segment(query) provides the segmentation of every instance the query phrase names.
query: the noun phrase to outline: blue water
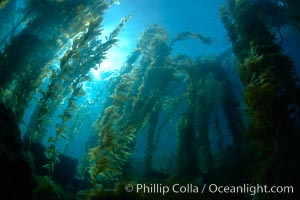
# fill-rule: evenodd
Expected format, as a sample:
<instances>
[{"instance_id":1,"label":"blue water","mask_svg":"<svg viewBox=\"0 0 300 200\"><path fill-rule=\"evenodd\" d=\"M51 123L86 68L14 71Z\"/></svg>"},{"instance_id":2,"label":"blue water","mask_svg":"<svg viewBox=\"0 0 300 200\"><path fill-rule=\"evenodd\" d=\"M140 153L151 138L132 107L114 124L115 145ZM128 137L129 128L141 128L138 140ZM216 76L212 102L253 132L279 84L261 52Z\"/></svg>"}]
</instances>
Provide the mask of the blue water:
<instances>
[{"instance_id":1,"label":"blue water","mask_svg":"<svg viewBox=\"0 0 300 200\"><path fill-rule=\"evenodd\" d=\"M221 0L206 1L202 0L188 0L183 2L178 0L173 1L169 0L155 0L151 1L143 0L135 0L131 1L123 1L118 5L112 6L105 15L104 26L111 28L118 23L118 20L127 15L131 15L132 17L130 21L129 21L121 32L119 46L118 50L122 56L127 55L134 47L142 31L143 31L152 24L158 24L164 28L169 32L171 39L176 34L185 31L189 31L198 32L213 39L213 44L208 46L194 40L190 39L175 44L173 52L175 53L185 53L192 57L196 57L200 55L216 55L220 53L230 46L228 39L226 39L226 32L218 16L220 6L225 2ZM113 60L119 64L123 60L117 61Z\"/></svg>"},{"instance_id":2,"label":"blue water","mask_svg":"<svg viewBox=\"0 0 300 200\"><path fill-rule=\"evenodd\" d=\"M253 94L259 93L263 87L267 97L280 80L273 80L268 72L258 75L261 71L257 70L245 81L245 75L241 69L255 67L262 63L258 62L273 55L265 55L258 50L260 46L253 45L255 40L247 41L242 33L234 42L221 21L220 10L222 6L242 2L229 0L116 0L105 12L100 26L101 32L82 44L73 45L89 30L88 25L66 18L73 14L58 7L71 0L47 0L48 5L55 5L61 13L57 13L60 20L68 19L69 24L62 25L54 19L48 23L45 11L39 13L44 7L32 7L33 12L28 12L27 4L31 0L12 0L0 10L0 29L1 53L0 72L9 77L0 81L0 99L16 114L26 150L35 153L30 147L38 143L42 145L36 166L38 175L50 177L60 184L58 176L63 170L55 168L59 163L64 167L76 171L64 187L73 192L93 188L99 191L117 191L122 184L143 182L170 184L175 180L199 185L217 180L221 183L239 184L245 180L250 182L256 179L256 175L251 174L256 167L255 162L270 152L264 148L268 142L260 143L267 135L256 135L248 129L260 123L251 124L252 120L261 117L259 112L270 105L259 105L263 101ZM269 25L268 29L274 36L273 45L279 47L295 70L295 88L299 87L300 67L299 51L300 43L299 27L295 26L289 17L283 26L277 27ZM294 117L296 127L299 122L295 101L289 105L287 118ZM127 16L131 16L121 29L115 38L111 38L114 31ZM102 47L113 39L118 39L109 49L96 51L97 47ZM181 32L189 35L171 46L172 42ZM263 175L274 172L265 171L263 162L258 164ZM277 146L277 139L271 140L271 147L278 151ZM263 85L260 89L245 91L259 83ZM100 51L106 56L103 60L95 60ZM278 122L271 115L266 115L270 123ZM69 158L76 161L74 165L64 164ZM75 181L81 181L79 189L75 187ZM142 34L156 32L149 38ZM38 18L44 17L46 28ZM270 107L277 100L271 98ZM133 55L139 55L131 64ZM238 31L244 27L233 26ZM148 42L138 46L143 39ZM277 95L287 91L282 88ZM204 38L209 38L210 44L206 43ZM52 164L53 170L45 165ZM70 30L70 24L77 29ZM282 125L290 125L288 120ZM93 169L98 170L94 177ZM21 41L30 41L29 45ZM247 179L241 176L247 173ZM16 43L16 48L9 48ZM67 4L72 9L72 4Z\"/></svg>"}]
</instances>

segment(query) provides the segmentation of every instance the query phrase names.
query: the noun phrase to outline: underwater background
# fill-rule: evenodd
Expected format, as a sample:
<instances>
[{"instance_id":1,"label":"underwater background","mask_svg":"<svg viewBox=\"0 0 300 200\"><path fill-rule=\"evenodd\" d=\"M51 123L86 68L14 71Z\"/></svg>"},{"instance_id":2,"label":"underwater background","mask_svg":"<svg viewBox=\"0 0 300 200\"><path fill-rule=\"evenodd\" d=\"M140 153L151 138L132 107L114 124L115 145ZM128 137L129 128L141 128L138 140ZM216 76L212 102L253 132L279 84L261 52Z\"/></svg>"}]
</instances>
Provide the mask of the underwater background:
<instances>
[{"instance_id":1,"label":"underwater background","mask_svg":"<svg viewBox=\"0 0 300 200\"><path fill-rule=\"evenodd\" d=\"M0 161L1 165L0 180L0 199L192 199L298 199L300 127L300 0L294 0L120 0L0 0Z\"/></svg>"}]
</instances>

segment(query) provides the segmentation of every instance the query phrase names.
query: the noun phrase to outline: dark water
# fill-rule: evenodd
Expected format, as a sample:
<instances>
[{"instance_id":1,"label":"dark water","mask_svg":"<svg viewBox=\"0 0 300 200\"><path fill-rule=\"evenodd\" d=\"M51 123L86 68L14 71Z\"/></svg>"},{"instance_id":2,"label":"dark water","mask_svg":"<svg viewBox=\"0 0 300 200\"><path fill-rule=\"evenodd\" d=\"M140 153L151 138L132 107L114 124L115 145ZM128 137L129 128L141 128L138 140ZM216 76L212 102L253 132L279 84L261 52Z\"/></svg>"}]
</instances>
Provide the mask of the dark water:
<instances>
[{"instance_id":1,"label":"dark water","mask_svg":"<svg viewBox=\"0 0 300 200\"><path fill-rule=\"evenodd\" d=\"M176 0L125 0L121 1L89 0L8 0L0 2L0 45L1 158L6 164L2 180L6 184L2 193L12 199L20 199L15 191L22 191L23 199L297 199L298 178L299 174L298 164L300 97L299 83L300 7L298 1L197 0L180 1Z\"/></svg>"}]
</instances>

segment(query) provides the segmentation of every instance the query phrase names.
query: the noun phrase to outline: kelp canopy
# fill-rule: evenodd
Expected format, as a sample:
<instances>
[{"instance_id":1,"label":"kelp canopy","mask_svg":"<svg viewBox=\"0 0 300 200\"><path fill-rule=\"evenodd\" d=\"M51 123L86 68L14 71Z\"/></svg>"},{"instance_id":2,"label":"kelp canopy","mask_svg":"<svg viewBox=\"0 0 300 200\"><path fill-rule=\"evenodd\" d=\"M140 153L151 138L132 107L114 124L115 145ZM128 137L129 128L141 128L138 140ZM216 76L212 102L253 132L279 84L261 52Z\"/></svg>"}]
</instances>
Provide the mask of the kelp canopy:
<instances>
[{"instance_id":1,"label":"kelp canopy","mask_svg":"<svg viewBox=\"0 0 300 200\"><path fill-rule=\"evenodd\" d=\"M214 183L221 185L241 185L245 183L267 185L286 185L297 186L299 174L298 162L300 98L298 79L293 62L283 51L284 27L288 26L299 29L299 21L296 1L267 1L227 0L220 11L220 17L233 47L218 55L200 56L195 58L184 52L174 53L176 44L191 40L207 47L213 43L215 39L200 33L188 30L173 34L159 24L154 24L143 31L136 45L118 71L101 73L98 81L93 75L92 71L101 71L104 62L111 59L107 53L113 46L117 46L123 29L132 16L124 16L116 26L109 32L103 24L106 11L120 1L92 0L60 0L29 0L25 5L18 21L1 42L0 67L0 95L4 113L10 108L14 116L11 121L15 121L22 130L23 157L33 170L36 185L31 195L36 199L77 199L105 199L109 197L139 199L164 198L159 194L133 193L127 194L123 187L127 184L144 183L149 185L155 183L171 186L176 183L200 185ZM252 194L212 194L205 192L201 198L211 197L222 199L252 199ZM279 199L295 197L291 194L255 194L255 199ZM10 1L0 1L0 9L9 9ZM200 194L183 194L182 198L200 198ZM178 197L168 193L170 199ZM5 128L1 133L8 133Z\"/></svg>"}]
</instances>

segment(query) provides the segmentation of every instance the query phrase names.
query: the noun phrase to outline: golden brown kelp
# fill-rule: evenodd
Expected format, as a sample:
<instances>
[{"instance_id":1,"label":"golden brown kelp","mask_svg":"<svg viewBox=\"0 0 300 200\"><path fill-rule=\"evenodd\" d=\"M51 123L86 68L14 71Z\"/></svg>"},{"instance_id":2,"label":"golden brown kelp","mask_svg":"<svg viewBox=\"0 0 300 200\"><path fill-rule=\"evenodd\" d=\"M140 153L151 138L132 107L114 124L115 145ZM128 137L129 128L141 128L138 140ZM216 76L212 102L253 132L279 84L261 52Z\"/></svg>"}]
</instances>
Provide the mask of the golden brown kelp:
<instances>
[{"instance_id":1,"label":"golden brown kelp","mask_svg":"<svg viewBox=\"0 0 300 200\"><path fill-rule=\"evenodd\" d=\"M186 113L181 120L177 125L178 135L177 158L177 178L181 179L183 177L187 179L195 176L199 172L198 163L198 152L197 148L199 147L196 138L197 127L196 126L197 117L198 113L197 105L197 94L199 94L194 86L197 85L199 88L201 84L200 80L203 75L196 72L199 67L194 64L187 56L179 56L171 61L171 65L176 71L172 73L178 73L183 75L183 81L187 83L178 82L182 84L187 84L187 94L183 93L182 97L183 103L186 96L188 107ZM176 34L170 44L170 49L177 41L184 40L190 38L196 39L206 44L210 44L211 38L202 36L201 34L192 32L185 32ZM177 99L166 98L169 104L170 103L178 106ZM178 81L178 77L173 77L173 81L176 80ZM209 148L206 152L210 152ZM174 108L170 111L173 112Z\"/></svg>"},{"instance_id":2,"label":"golden brown kelp","mask_svg":"<svg viewBox=\"0 0 300 200\"><path fill-rule=\"evenodd\" d=\"M197 139L197 145L196 150L198 158L199 171L202 177L206 179L212 179L215 171L215 159L212 150L212 138L210 127L212 123L212 114L214 106L218 103L219 99L218 98L220 94L217 93L221 90L225 90L221 82L212 75L214 74L209 74L203 81L202 85L197 90L197 94L195 102L197 106L196 109L196 117L198 123L195 125L196 133L198 132Z\"/></svg>"},{"instance_id":3,"label":"golden brown kelp","mask_svg":"<svg viewBox=\"0 0 300 200\"><path fill-rule=\"evenodd\" d=\"M164 174L153 169L152 162L153 157L160 134L157 125L158 125L159 115L166 110L164 104L171 101L169 96L170 92L167 91L167 87L173 82L176 81L175 72L176 72L171 63L170 51L171 49L168 44L169 38L168 33L162 28L156 25L153 25L143 33L138 46L143 56L139 64L142 68L141 72L142 80L138 83L137 94L132 105L134 110L137 109L136 111L130 113L130 117L128 120L129 124L139 123L147 125L147 138L145 161L145 176L153 178ZM135 120L139 118L143 120L137 121Z\"/></svg>"},{"instance_id":4,"label":"golden brown kelp","mask_svg":"<svg viewBox=\"0 0 300 200\"><path fill-rule=\"evenodd\" d=\"M192 73L188 73L195 69L193 62L189 57L185 56L178 57L175 60L175 65L177 69L184 69L186 89L186 100L187 107L186 112L182 118L177 124L178 137L177 152L177 170L176 175L179 180L183 178L189 179L199 174L198 162L196 146L195 124L196 120L195 118L196 106L197 106L194 101L196 100L195 96L197 92L194 87L197 83L199 87L202 82L198 81L200 79L196 76L200 74L194 72ZM190 76L194 74L193 78L197 77L197 80L191 80L192 78Z\"/></svg>"},{"instance_id":5,"label":"golden brown kelp","mask_svg":"<svg viewBox=\"0 0 300 200\"><path fill-rule=\"evenodd\" d=\"M177 158L177 178L181 179L184 178L188 179L193 178L200 174L207 174L207 168L212 168L212 163L209 162L211 156L210 141L208 140L209 136L208 129L210 121L210 113L212 109L213 101L213 96L209 94L214 90L209 85L207 89L206 79L207 73L203 74L200 73L201 65L190 60L190 62L179 62L180 60L176 61L180 63L184 63L184 66L178 67L183 69L186 76L187 109L185 115L177 125L178 135ZM200 167L199 157L202 161Z\"/></svg>"},{"instance_id":6,"label":"golden brown kelp","mask_svg":"<svg viewBox=\"0 0 300 200\"><path fill-rule=\"evenodd\" d=\"M99 58L96 60L86 61L91 65L86 65L86 69L81 69L79 74L79 78L75 79L71 86L72 86L72 91L71 96L68 101L68 104L66 108L61 116L62 122L61 124L56 124L56 135L55 139L48 141L54 144L60 139L66 139L67 135L66 134L66 124L70 119L74 113L75 110L77 110L76 102L76 98L78 98L84 95L85 93L83 89L82 90L82 85L87 79L86 79L88 71L91 67L96 65L96 62L101 62L104 58L104 53L117 41L116 38L121 28L124 24L129 18L127 17L123 19L122 19L120 24L117 28L111 35L108 41L102 44L95 48L91 48L91 49L95 49L99 56L95 56L91 58ZM126 153L124 149L120 151L127 156L127 151ZM101 166L105 163L101 162Z\"/></svg>"},{"instance_id":7,"label":"golden brown kelp","mask_svg":"<svg viewBox=\"0 0 300 200\"><path fill-rule=\"evenodd\" d=\"M205 68L209 69L213 76L221 85L222 91L220 95L221 105L228 122L228 129L231 131L233 139L233 145L239 153L243 145L244 141L244 123L242 119L242 112L239 107L238 98L233 89L235 83L231 79L232 75L229 69L235 67L235 59L227 53L225 51L224 55L221 55L213 59L210 59L206 64ZM224 56L228 58L224 60Z\"/></svg>"},{"instance_id":8,"label":"golden brown kelp","mask_svg":"<svg viewBox=\"0 0 300 200\"><path fill-rule=\"evenodd\" d=\"M120 76L114 76L107 82L103 85L103 88L107 88L108 94L103 104L104 110L102 111L98 111L99 113L96 121L92 124L93 129L92 133L89 136L87 141L85 145L85 150L87 153L86 157L83 158L80 164L78 172L79 176L84 178L86 174L91 173L91 168L90 166L94 164L93 162L95 159L96 155L91 155L89 152L94 149L94 147L98 146L100 128L102 127L103 128L100 124L102 120L105 116L109 118L111 113L112 107L110 107L112 104L112 100L111 98L114 92L114 88L122 81L122 77ZM133 67L134 66L131 66L132 63L127 61L125 65L121 70L124 73L119 73L121 74L130 72ZM101 99L103 95L101 90L97 95L94 101L97 102ZM131 56L129 56L128 60L130 60ZM135 59L134 61L131 62L135 62ZM110 111L106 110L109 109Z\"/></svg>"},{"instance_id":9,"label":"golden brown kelp","mask_svg":"<svg viewBox=\"0 0 300 200\"><path fill-rule=\"evenodd\" d=\"M178 135L178 144L177 151L178 157L177 161L178 165L177 176L179 178L188 177L193 178L201 176L205 178L213 178L212 173L214 173L215 164L211 144L215 142L211 140L211 132L210 128L211 124L218 130L218 121L213 123L211 118L215 109L223 109L228 125L233 138L233 147L240 146L235 144L241 142L241 136L242 130L241 117L235 102L235 95L232 90L232 84L225 69L228 67L228 63L224 62L223 57L206 57L193 60L186 56L181 55L174 58L174 65L178 72L184 74L183 84L186 88L186 100L184 101L187 107L184 115L177 125ZM223 141L220 141L224 134L219 130L217 141L218 139L221 147ZM218 156L223 156L219 154Z\"/></svg>"},{"instance_id":10,"label":"golden brown kelp","mask_svg":"<svg viewBox=\"0 0 300 200\"><path fill-rule=\"evenodd\" d=\"M102 62L104 59L105 52L117 41L117 37L122 28L126 22L130 17L128 16L121 20L121 22L117 28L111 33L107 41L101 45L95 47L91 45L87 47L95 50L91 51L93 59L87 59L85 58L89 55L82 55L83 59L86 59L83 61L89 63L85 65L82 65L80 70L75 80L73 80L71 97L68 99L68 103L66 109L64 110L62 115L60 116L62 120L61 124L57 124L58 128L58 132L56 133L60 132L65 133L64 127L66 127L66 123L70 120L74 111L78 109L77 105L76 104L77 99L85 95L85 92L82 87L84 82L89 81L91 81L91 79L87 74L91 68L92 67L96 68L97 64ZM88 51L83 48L82 46L81 51ZM95 41L92 42L96 43Z\"/></svg>"},{"instance_id":11,"label":"golden brown kelp","mask_svg":"<svg viewBox=\"0 0 300 200\"><path fill-rule=\"evenodd\" d=\"M33 193L34 199L40 200L45 199L75 199L75 195L71 193L67 193L62 186L53 181L51 177L47 176L35 176L35 180L37 184L38 185L34 188Z\"/></svg>"},{"instance_id":12,"label":"golden brown kelp","mask_svg":"<svg viewBox=\"0 0 300 200\"><path fill-rule=\"evenodd\" d=\"M74 31L82 26L77 20L81 19L83 14L82 14L90 3L87 1L82 2L78 0L71 3L66 1L62 2L48 1L30 1L24 10L29 12L23 17L26 17L27 22L26 26L17 36L13 37L11 42L6 46L0 60L0 86L5 94L9 85L13 85L17 91L14 95L5 99L8 104L15 104L12 108L17 114L19 121L22 119L25 109L31 99L31 97L35 91L49 74L49 69L51 69L53 62L53 57L58 55L70 38Z\"/></svg>"},{"instance_id":13,"label":"golden brown kelp","mask_svg":"<svg viewBox=\"0 0 300 200\"><path fill-rule=\"evenodd\" d=\"M191 38L197 39L198 40L204 43L205 44L210 44L211 42L211 38L207 37L204 36L199 33L193 32L184 32L182 33L176 34L171 42L170 46L172 46L175 42L188 39Z\"/></svg>"},{"instance_id":14,"label":"golden brown kelp","mask_svg":"<svg viewBox=\"0 0 300 200\"><path fill-rule=\"evenodd\" d=\"M111 112L107 112L106 109L107 108L111 106L113 102L112 98L111 98L115 91L116 86L122 81L122 76L113 76L110 80L110 81L105 82L93 102L90 103L93 105L97 102L102 98L105 98L103 104L104 110L102 111L98 111L99 113L97 119L93 124L93 130L91 134L89 135L87 143L85 144L85 148L86 152L90 151L93 148L98 145L99 136L98 136L100 129L103 126L98 126L101 122L105 115L110 115ZM135 49L131 55L130 54L128 58L124 65L120 70L120 74L126 74L132 71L134 67L134 65L136 61L140 55L140 50ZM91 158L89 156L85 156L81 161L78 173L79 173L80 177L85 177L85 174L88 173L88 169L90 169L91 162ZM107 96L108 98L103 97L103 91L105 87L108 93L109 92ZM110 110L113 108L109 108Z\"/></svg>"},{"instance_id":15,"label":"golden brown kelp","mask_svg":"<svg viewBox=\"0 0 300 200\"><path fill-rule=\"evenodd\" d=\"M121 168L125 161L126 162L130 154L129 150L128 145L134 138L134 134L135 128L127 126L124 132L119 133L116 129L115 124L120 125L118 124L122 117L121 115L123 106L129 99L130 91L131 84L127 84L125 91L121 89L121 85L125 87L123 81L116 87L113 99L113 105L106 108L104 114L99 123L99 137L100 137L98 146L90 149L88 155L88 159L91 165L89 171L92 183L95 184L97 183L102 184L108 180L112 181L114 182L118 180L121 174ZM123 77L123 80L130 81L130 79Z\"/></svg>"},{"instance_id":16,"label":"golden brown kelp","mask_svg":"<svg viewBox=\"0 0 300 200\"><path fill-rule=\"evenodd\" d=\"M75 35L72 45L64 54L60 60L60 67L57 72L53 70L50 79L50 83L46 91L42 92L43 96L39 103L43 107L47 109L38 113L38 120L33 134L35 139L40 140L44 135L40 133L46 133L42 130L47 126L47 121L54 111L67 96L69 93L73 93L69 100L68 109L74 108L74 98L77 97L82 96L84 92L81 87L82 83L88 80L87 74L91 68L96 67L96 64L103 61L106 51L117 41L115 35L105 42L101 43L96 37L101 33L100 26L103 17L99 13L103 13L105 8L109 6L105 1L102 1L91 4L90 11L83 22L83 31L79 30L77 35ZM61 117L63 121L68 121L72 114L67 110ZM118 33L121 26L126 22L127 18L122 21L117 29L116 35Z\"/></svg>"},{"instance_id":17,"label":"golden brown kelp","mask_svg":"<svg viewBox=\"0 0 300 200\"><path fill-rule=\"evenodd\" d=\"M33 35L27 32L23 32L16 36L10 45L6 47L2 55L1 54L0 65L1 71L0 76L1 80L0 82L2 93L1 97L4 102L11 107L15 113L16 113L19 123L23 116L23 112L28 101L29 95L33 90L37 88L30 83L34 80L38 77L41 69L39 64L45 62L47 56L42 55L42 53L45 53L45 42L38 39ZM40 54L32 50L32 46L39 50ZM7 92L11 89L14 89L9 96ZM27 82L30 80L31 82Z\"/></svg>"},{"instance_id":18,"label":"golden brown kelp","mask_svg":"<svg viewBox=\"0 0 300 200\"><path fill-rule=\"evenodd\" d=\"M293 64L288 57L283 54L280 46L275 43L274 36L261 16L256 13L260 11L257 9L256 2L244 1L239 1L234 4L233 1L227 1L231 7L223 8L221 15L224 25L227 30L234 48L233 49L239 61L238 69L240 78L245 86L243 93L244 99L248 106L247 113L249 120L249 124L246 132L250 140L249 150L253 155L253 162L250 167L252 177L248 177L255 183L266 184L294 184L298 181L294 178L299 175L296 164L289 161L296 158L295 152L299 143L299 126L296 124L299 119L299 92ZM270 198L270 195L265 198Z\"/></svg>"},{"instance_id":19,"label":"golden brown kelp","mask_svg":"<svg viewBox=\"0 0 300 200\"><path fill-rule=\"evenodd\" d=\"M145 156L145 171L144 173L146 177L157 176L158 174L153 168L152 164L152 160L156 149L155 134L156 133L155 130L156 130L159 118L159 115L162 110L162 105L161 101L159 101L154 105L153 110L149 115L148 124L147 124L149 128L148 127L147 134L148 134L147 139L146 149Z\"/></svg>"},{"instance_id":20,"label":"golden brown kelp","mask_svg":"<svg viewBox=\"0 0 300 200\"><path fill-rule=\"evenodd\" d=\"M123 173L123 167L127 162L133 150L136 135L139 130L148 120L148 116L152 111L154 106L159 100L161 92L161 88L164 88L166 84L172 80L172 69L167 64L167 58L169 54L169 49L166 43L168 40L168 35L166 31L158 26L154 25L144 32L140 41L137 46L138 51L141 57L140 61L134 65L130 64L136 60L136 50L126 65L126 73L122 74L120 82L115 85L114 93L111 95L112 101L112 105L106 108L104 114L99 123L99 136L100 138L98 146L92 148L89 152L90 161L92 162L90 169L90 175L93 183L102 184L108 181L112 182L109 187L112 187L121 177Z\"/></svg>"},{"instance_id":21,"label":"golden brown kelp","mask_svg":"<svg viewBox=\"0 0 300 200\"><path fill-rule=\"evenodd\" d=\"M121 28L128 19L128 17L124 18L119 25L106 42L101 42L96 38L101 32L100 25L102 21L102 17L104 10L108 8L110 4L106 3L106 1L92 3L87 5L87 8L83 7L79 7L77 8L83 12L87 12L86 16L77 15L76 19L80 18L82 21L75 31L77 34L72 33L71 35L74 35L72 45L64 54L60 60L60 69L52 69L49 78L50 83L49 84L46 91L40 91L42 97L38 103L36 115L33 119L34 121L28 131L28 136L31 142L39 142L47 133L47 126L51 124L51 118L53 113L59 106L64 99L71 93L67 107L61 116L63 123L56 125L56 135L49 137L48 142L51 144L46 151L46 155L52 155L47 157L50 163L44 166L52 172L54 166L58 160L58 152L56 148L56 142L60 139L66 139L65 123L71 118L72 111L76 110L76 99L84 95L85 94L82 88L82 84L90 78L87 75L90 69L103 61L106 52L117 40L116 38ZM60 48L58 52L63 51Z\"/></svg>"},{"instance_id":22,"label":"golden brown kelp","mask_svg":"<svg viewBox=\"0 0 300 200\"><path fill-rule=\"evenodd\" d=\"M65 154L69 147L69 146L78 135L83 127L86 123L87 117L89 116L91 109L90 104L86 103L83 103L78 107L76 112L74 112L73 122L70 128L66 130L66 133L65 144L63 148L63 154ZM64 128L63 126L62 128Z\"/></svg>"},{"instance_id":23,"label":"golden brown kelp","mask_svg":"<svg viewBox=\"0 0 300 200\"><path fill-rule=\"evenodd\" d=\"M135 72L129 72L121 76L120 82L116 84L114 91L111 96L112 100L112 105L106 108L102 116L97 123L98 134L100 139L96 147L89 149L88 156L89 166L89 173L93 184L102 184L103 187L112 187L111 185L107 186L104 182L117 182L122 173L122 167L131 154L129 146L135 138L136 128L125 124L121 125L122 117L126 117L124 113L124 107L129 102L135 78L137 78ZM122 131L117 130L122 128Z\"/></svg>"}]
</instances>

